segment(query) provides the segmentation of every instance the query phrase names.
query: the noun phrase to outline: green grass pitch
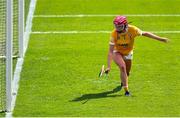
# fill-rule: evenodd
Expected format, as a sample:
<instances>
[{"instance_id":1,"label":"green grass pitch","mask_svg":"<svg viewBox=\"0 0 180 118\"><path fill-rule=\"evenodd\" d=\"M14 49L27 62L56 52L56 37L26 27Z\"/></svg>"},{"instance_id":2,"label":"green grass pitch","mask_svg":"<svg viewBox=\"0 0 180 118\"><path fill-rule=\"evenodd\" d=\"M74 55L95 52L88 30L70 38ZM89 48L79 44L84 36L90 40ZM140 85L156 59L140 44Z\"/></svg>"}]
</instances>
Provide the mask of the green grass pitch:
<instances>
[{"instance_id":1,"label":"green grass pitch","mask_svg":"<svg viewBox=\"0 0 180 118\"><path fill-rule=\"evenodd\" d=\"M113 62L111 71L108 78L99 79L98 74L99 70L102 65L107 63L107 54L108 50L109 34L31 34L29 45L26 55L21 75L20 86L15 109L13 115L16 116L99 116L109 116L107 117L119 116L180 116L180 78L179 62L180 58L180 44L179 40L180 34L157 34L161 36L167 37L171 40L169 44L165 44L143 37L136 38L133 64L129 81L129 87L133 97L124 97L124 90L118 91L111 91L119 85L119 70ZM37 0L35 15L88 14L180 14L179 6L180 0L172 0L170 3L165 0L107 0L58 0ZM113 29L112 21L114 17L98 17L88 18L34 18L32 31L70 31L74 30L81 31L92 31L107 30L109 31ZM172 31L180 30L179 21L180 17L128 17L129 21L133 22L132 24L137 26L143 30L150 31Z\"/></svg>"}]
</instances>

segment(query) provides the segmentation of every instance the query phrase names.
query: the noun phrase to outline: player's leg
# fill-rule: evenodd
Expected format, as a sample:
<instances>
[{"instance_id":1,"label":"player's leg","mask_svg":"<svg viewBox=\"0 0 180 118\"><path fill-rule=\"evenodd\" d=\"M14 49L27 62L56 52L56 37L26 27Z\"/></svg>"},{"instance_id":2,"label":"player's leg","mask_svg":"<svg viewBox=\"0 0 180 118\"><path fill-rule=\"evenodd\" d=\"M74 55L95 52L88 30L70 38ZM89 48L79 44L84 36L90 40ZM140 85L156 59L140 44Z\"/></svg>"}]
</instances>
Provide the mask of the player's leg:
<instances>
[{"instance_id":1,"label":"player's leg","mask_svg":"<svg viewBox=\"0 0 180 118\"><path fill-rule=\"evenodd\" d=\"M124 60L126 65L126 70L128 78L129 77L131 68L132 62L132 60Z\"/></svg>"},{"instance_id":2,"label":"player's leg","mask_svg":"<svg viewBox=\"0 0 180 118\"><path fill-rule=\"evenodd\" d=\"M126 68L127 76L129 77L132 63L133 55L133 51L131 52L126 56L123 56L124 62L125 60ZM128 92L126 92L125 95L128 96L131 94Z\"/></svg>"},{"instance_id":3,"label":"player's leg","mask_svg":"<svg viewBox=\"0 0 180 118\"><path fill-rule=\"evenodd\" d=\"M120 75L121 81L123 85L125 92L128 92L129 94L128 87L128 78L126 70L126 65L124 60L121 54L117 52L116 51L113 55L113 58L115 62L118 66L120 70Z\"/></svg>"},{"instance_id":4,"label":"player's leg","mask_svg":"<svg viewBox=\"0 0 180 118\"><path fill-rule=\"evenodd\" d=\"M123 57L124 60L126 65L126 70L128 77L130 74L130 72L132 63L133 55L133 51L131 51L128 55Z\"/></svg>"}]
</instances>

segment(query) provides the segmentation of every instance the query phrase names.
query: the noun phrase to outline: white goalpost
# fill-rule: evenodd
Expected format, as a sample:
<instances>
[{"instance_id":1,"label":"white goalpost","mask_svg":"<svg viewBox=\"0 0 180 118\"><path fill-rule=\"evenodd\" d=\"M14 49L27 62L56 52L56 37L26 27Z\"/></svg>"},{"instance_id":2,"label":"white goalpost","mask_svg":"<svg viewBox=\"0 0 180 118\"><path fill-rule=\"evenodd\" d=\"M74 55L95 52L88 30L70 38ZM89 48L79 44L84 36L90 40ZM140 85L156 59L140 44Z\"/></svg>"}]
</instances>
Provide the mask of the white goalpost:
<instances>
[{"instance_id":1,"label":"white goalpost","mask_svg":"<svg viewBox=\"0 0 180 118\"><path fill-rule=\"evenodd\" d=\"M15 67L19 58L23 58L24 54L24 0L1 0L0 3L0 112L11 112L12 108L12 101L13 93L12 86Z\"/></svg>"},{"instance_id":2,"label":"white goalpost","mask_svg":"<svg viewBox=\"0 0 180 118\"><path fill-rule=\"evenodd\" d=\"M6 86L6 107L5 111L10 111L11 109L12 92L11 86L12 84L12 65L13 67L12 62L13 64L12 55L13 57L12 53L13 43L12 44L13 40L13 9L12 4L13 6L13 1L11 0L7 0L6 3L6 53L5 57L6 65L6 74L5 79L6 77L6 84L5 82Z\"/></svg>"}]
</instances>

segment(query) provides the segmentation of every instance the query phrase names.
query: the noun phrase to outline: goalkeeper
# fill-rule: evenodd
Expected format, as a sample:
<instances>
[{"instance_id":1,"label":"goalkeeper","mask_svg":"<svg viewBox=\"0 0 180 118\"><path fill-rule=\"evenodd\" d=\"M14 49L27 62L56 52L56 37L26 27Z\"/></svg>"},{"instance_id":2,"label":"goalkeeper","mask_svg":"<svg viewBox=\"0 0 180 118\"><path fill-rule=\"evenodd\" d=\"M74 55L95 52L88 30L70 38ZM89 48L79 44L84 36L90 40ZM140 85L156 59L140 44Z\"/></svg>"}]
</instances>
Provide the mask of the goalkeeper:
<instances>
[{"instance_id":1,"label":"goalkeeper","mask_svg":"<svg viewBox=\"0 0 180 118\"><path fill-rule=\"evenodd\" d=\"M141 31L140 29L132 25L129 25L125 16L117 16L113 21L115 28L112 32L111 35L109 45L108 62L108 66L105 71L108 73L109 72L111 68L111 64L112 60L112 58L119 68L120 72L121 87L123 87L125 91L125 96L130 96L130 93L128 89L128 77L130 73L131 65L132 65L133 51L134 41L135 37L139 36L143 36L151 38L162 42L167 43L169 40L167 38L158 36L150 32Z\"/></svg>"}]
</instances>

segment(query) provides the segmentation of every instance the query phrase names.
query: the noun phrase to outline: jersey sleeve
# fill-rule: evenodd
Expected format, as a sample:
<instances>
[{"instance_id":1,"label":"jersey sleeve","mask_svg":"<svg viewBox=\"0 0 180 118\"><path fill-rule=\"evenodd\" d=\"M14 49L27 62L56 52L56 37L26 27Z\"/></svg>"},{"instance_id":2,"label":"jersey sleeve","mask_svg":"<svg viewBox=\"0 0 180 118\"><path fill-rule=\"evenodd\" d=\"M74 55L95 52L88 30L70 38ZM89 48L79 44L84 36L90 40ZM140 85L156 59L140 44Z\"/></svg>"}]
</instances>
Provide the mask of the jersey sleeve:
<instances>
[{"instance_id":1,"label":"jersey sleeve","mask_svg":"<svg viewBox=\"0 0 180 118\"><path fill-rule=\"evenodd\" d=\"M142 30L138 29L140 28L135 27L135 32L136 36L142 36Z\"/></svg>"}]
</instances>

